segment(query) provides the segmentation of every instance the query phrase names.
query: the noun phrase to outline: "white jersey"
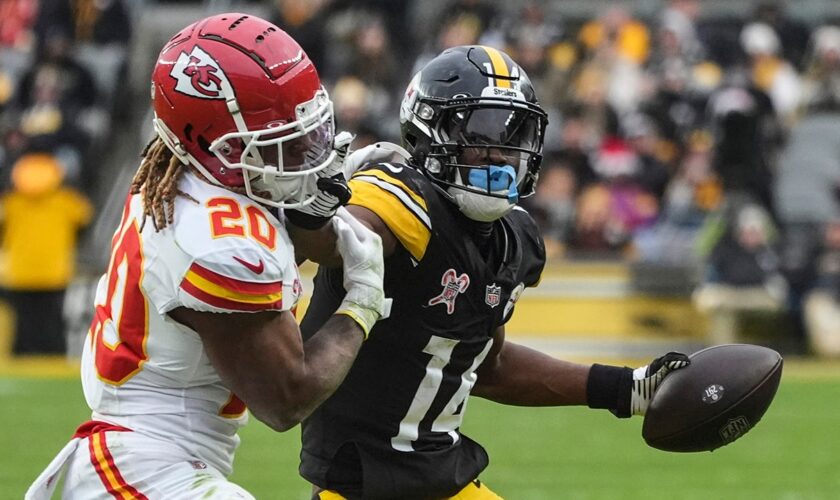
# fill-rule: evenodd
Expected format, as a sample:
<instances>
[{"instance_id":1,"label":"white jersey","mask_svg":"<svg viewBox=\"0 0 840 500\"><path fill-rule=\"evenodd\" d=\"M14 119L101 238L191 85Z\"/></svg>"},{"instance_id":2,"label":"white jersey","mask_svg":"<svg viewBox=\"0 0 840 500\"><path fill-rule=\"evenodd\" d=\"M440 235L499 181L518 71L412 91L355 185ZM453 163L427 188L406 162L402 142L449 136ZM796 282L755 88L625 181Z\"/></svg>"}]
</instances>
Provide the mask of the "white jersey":
<instances>
[{"instance_id":1,"label":"white jersey","mask_svg":"<svg viewBox=\"0 0 840 500\"><path fill-rule=\"evenodd\" d=\"M206 461L226 475L232 471L233 453L238 444L237 429L248 421L245 405L225 387L209 361L198 333L170 319L166 313L178 307L217 313L293 310L302 290L291 241L278 218L249 198L203 182L189 172L180 181L179 188L194 199L177 196L174 223L157 232L150 217L142 228L142 199L137 195L129 197L120 225L114 236L109 267L97 288L94 320L85 343L82 360L82 379L86 400L93 412L92 418L178 444L198 460Z\"/></svg>"}]
</instances>

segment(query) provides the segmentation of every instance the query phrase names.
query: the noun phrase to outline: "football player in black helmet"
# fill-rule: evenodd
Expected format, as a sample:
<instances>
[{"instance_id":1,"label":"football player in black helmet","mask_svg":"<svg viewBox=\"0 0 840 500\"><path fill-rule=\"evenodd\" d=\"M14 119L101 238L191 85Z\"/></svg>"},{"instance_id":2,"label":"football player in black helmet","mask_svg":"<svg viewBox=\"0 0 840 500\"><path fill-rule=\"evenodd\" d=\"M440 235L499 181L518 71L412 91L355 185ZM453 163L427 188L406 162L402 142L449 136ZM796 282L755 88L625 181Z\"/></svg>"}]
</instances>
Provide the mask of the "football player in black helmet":
<instances>
[{"instance_id":1,"label":"football player in black helmet","mask_svg":"<svg viewBox=\"0 0 840 500\"><path fill-rule=\"evenodd\" d=\"M442 189L467 217L476 221L489 222L499 219L512 210L520 198L533 194L542 158L543 137L548 117L538 103L531 83L526 74L501 51L472 47L457 47L441 54L415 75L408 87L400 111L401 133L404 145L412 156L413 163L424 171L433 182Z\"/></svg>"},{"instance_id":2,"label":"football player in black helmet","mask_svg":"<svg viewBox=\"0 0 840 500\"><path fill-rule=\"evenodd\" d=\"M547 115L539 106L528 77L508 55L488 46L465 46L448 49L431 61L410 81L401 108L402 135L408 161L366 163L348 181L354 193L346 209L381 236L385 258L385 292L393 301L390 317L375 324L341 387L303 423L300 474L314 484L314 498L429 498L490 499L499 497L477 479L489 462L484 448L459 431L469 394L506 404L529 406L580 405L609 409L622 418L643 413L658 383L670 371L688 364L686 355L671 353L640 369L569 363L505 340L505 327L524 288L537 285L545 263L545 249L536 225L527 212L516 205L520 198L532 194L539 170ZM314 294L301 326L304 338L314 333L344 298L341 269L321 266L316 277ZM389 147L368 146L372 157ZM349 164L358 163L358 155L350 155Z\"/></svg>"}]
</instances>

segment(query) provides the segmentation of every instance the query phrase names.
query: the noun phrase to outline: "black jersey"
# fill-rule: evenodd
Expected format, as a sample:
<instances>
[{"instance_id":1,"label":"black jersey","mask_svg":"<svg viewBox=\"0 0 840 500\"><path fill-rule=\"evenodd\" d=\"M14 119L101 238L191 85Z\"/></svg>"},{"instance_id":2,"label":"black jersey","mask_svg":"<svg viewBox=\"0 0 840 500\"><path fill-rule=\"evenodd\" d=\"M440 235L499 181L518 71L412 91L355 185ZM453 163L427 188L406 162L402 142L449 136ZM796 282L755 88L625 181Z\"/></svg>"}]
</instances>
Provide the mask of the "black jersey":
<instances>
[{"instance_id":1,"label":"black jersey","mask_svg":"<svg viewBox=\"0 0 840 500\"><path fill-rule=\"evenodd\" d=\"M530 214L519 208L492 224L491 243L482 245L472 229L477 225L465 218L424 175L408 165L378 164L357 172L350 182L354 194L350 202L375 211L402 244L385 262L385 294L394 300L390 317L375 324L342 386L303 423L300 473L308 480L324 488L336 490L350 498L436 498L452 495L477 476L488 464L488 456L481 446L459 432L467 398L476 380L476 370L491 348L493 332L508 320L523 288L537 284L545 262L544 246ZM314 334L337 308L344 295L341 270L321 268L316 276L314 293L301 327L305 339Z\"/></svg>"}]
</instances>

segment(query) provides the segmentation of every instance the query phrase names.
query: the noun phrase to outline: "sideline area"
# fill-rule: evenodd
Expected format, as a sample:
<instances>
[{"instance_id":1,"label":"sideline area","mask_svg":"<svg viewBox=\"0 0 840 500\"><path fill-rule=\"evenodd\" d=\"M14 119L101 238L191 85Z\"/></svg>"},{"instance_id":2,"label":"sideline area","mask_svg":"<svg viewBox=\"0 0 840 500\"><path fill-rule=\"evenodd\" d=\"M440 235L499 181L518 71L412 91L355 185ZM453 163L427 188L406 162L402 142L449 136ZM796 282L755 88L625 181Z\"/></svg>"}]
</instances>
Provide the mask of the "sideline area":
<instances>
[{"instance_id":1,"label":"sideline area","mask_svg":"<svg viewBox=\"0 0 840 500\"><path fill-rule=\"evenodd\" d=\"M627 265L617 262L561 262L547 266L540 286L526 291L516 305L516 313L506 327L508 339L564 359L586 363L597 362L633 366L645 363L662 353L675 350L690 353L716 343L710 332L709 317L693 308L690 297L646 295L633 291ZM5 303L0 302L0 377L65 378L79 377L79 359L75 356L11 356L12 312ZM811 378L840 378L840 361L822 361L806 357L787 355L786 375ZM297 313L301 318L308 304L315 268L311 263L300 266L305 294ZM84 337L84 332L74 332L68 342L73 347L70 352L79 353L78 345ZM764 344L761 340L746 339L745 342Z\"/></svg>"}]
</instances>

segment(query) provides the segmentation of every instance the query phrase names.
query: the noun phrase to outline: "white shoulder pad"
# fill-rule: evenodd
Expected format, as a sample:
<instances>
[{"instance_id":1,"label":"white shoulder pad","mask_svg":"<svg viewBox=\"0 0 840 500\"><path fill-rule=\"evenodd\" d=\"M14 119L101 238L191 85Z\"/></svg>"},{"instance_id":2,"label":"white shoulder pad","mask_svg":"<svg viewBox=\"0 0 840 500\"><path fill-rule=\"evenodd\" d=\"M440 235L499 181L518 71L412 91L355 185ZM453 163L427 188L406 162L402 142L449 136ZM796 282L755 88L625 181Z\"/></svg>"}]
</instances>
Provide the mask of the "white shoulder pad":
<instances>
[{"instance_id":1,"label":"white shoulder pad","mask_svg":"<svg viewBox=\"0 0 840 500\"><path fill-rule=\"evenodd\" d=\"M185 176L187 181L181 186L195 201L181 196L176 202L175 222L170 229L168 241L160 246L160 266L170 268L169 263L180 262L172 271L180 273L171 279L172 288L177 290L166 310L181 306L201 311L222 312L252 312L266 310L289 310L297 304L301 287L292 245L282 224L263 207L246 197L202 182L191 176Z\"/></svg>"},{"instance_id":2,"label":"white shoulder pad","mask_svg":"<svg viewBox=\"0 0 840 500\"><path fill-rule=\"evenodd\" d=\"M214 252L200 256L193 260L179 284L178 302L182 305L195 310L215 312L254 312L268 310L290 310L297 304L301 291L301 286L298 272L293 260L288 259L284 262L279 259L271 259L263 253L243 248L236 252L228 248L223 251Z\"/></svg>"}]
</instances>

